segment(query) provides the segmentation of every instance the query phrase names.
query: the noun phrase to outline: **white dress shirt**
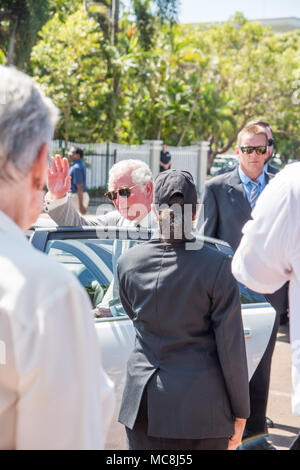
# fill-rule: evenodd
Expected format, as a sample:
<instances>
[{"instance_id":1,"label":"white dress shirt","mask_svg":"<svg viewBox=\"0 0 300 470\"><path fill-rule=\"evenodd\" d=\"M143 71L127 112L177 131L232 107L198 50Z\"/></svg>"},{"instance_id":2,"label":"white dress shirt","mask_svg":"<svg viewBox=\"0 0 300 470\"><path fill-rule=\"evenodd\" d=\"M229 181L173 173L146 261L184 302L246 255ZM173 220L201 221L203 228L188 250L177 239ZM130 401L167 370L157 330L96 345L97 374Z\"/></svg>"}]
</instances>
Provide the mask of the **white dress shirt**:
<instances>
[{"instance_id":1,"label":"white dress shirt","mask_svg":"<svg viewBox=\"0 0 300 470\"><path fill-rule=\"evenodd\" d=\"M95 330L91 308L88 296L75 277L56 262L32 247L20 229L13 221L0 211L0 413L0 449L103 449L107 430L112 416L114 405L114 395L112 383L104 372L101 362L100 349Z\"/></svg>"},{"instance_id":2,"label":"white dress shirt","mask_svg":"<svg viewBox=\"0 0 300 470\"><path fill-rule=\"evenodd\" d=\"M290 337L292 357L292 407L294 415L300 415L300 301L300 163L294 163L286 167L272 179L260 196L252 213L253 220L248 221L243 228L243 237L233 259L232 266L233 273L239 281L255 291L263 293L272 293L281 287L285 282L289 280L290 328Z\"/></svg>"}]
</instances>

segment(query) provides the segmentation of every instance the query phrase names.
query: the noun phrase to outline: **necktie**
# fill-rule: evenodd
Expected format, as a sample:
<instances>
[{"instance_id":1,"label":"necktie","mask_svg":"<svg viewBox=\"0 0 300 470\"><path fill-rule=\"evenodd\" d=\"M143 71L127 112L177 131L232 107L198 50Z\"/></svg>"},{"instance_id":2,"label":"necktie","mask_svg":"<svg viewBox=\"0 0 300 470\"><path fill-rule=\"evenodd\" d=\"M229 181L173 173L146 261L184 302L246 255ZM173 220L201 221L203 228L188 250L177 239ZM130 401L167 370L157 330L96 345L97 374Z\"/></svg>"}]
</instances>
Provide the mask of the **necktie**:
<instances>
[{"instance_id":1,"label":"necktie","mask_svg":"<svg viewBox=\"0 0 300 470\"><path fill-rule=\"evenodd\" d=\"M256 203L256 201L259 195L259 190L260 182L251 180L253 181L250 182L251 188L249 202L252 209L253 209Z\"/></svg>"}]
</instances>

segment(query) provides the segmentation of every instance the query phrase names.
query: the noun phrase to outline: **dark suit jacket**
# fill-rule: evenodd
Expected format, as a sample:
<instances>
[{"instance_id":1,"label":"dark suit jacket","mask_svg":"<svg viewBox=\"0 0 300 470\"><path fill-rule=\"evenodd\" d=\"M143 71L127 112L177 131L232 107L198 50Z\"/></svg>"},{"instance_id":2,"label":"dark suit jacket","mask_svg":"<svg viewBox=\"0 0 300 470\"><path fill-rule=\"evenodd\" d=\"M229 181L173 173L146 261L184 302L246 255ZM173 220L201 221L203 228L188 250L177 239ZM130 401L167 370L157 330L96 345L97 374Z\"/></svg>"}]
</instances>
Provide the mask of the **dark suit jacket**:
<instances>
[{"instance_id":1,"label":"dark suit jacket","mask_svg":"<svg viewBox=\"0 0 300 470\"><path fill-rule=\"evenodd\" d=\"M230 261L227 256L206 245L199 250L185 250L185 244L164 244L157 240L152 240L129 250L120 257L118 267L120 297L125 310L133 322L136 334L135 346L128 362L126 383L119 418L120 422L132 430L136 419L143 391L147 386L148 414L148 434L152 436L193 439L224 437L232 435L234 427L234 417L248 418L249 414L249 390L246 358L238 288L230 269Z\"/></svg>"},{"instance_id":2,"label":"dark suit jacket","mask_svg":"<svg viewBox=\"0 0 300 470\"><path fill-rule=\"evenodd\" d=\"M251 207L248 201L241 182L237 167L233 171L227 172L212 178L206 183L202 198L202 202L204 209L204 234L211 237L220 239L229 243L235 252L240 242L242 235L242 229L244 225L251 217ZM274 175L266 172L266 177L267 183Z\"/></svg>"},{"instance_id":3,"label":"dark suit jacket","mask_svg":"<svg viewBox=\"0 0 300 470\"><path fill-rule=\"evenodd\" d=\"M236 165L232 165L234 166L222 167L221 169L214 173L214 177L225 173L230 172L234 170L239 166ZM274 175L278 173L281 170L279 170L268 163L267 172Z\"/></svg>"},{"instance_id":4,"label":"dark suit jacket","mask_svg":"<svg viewBox=\"0 0 300 470\"><path fill-rule=\"evenodd\" d=\"M242 229L244 225L251 217L251 207L248 201L241 182L238 171L238 166L234 170L219 175L212 178L206 183L202 198L202 211L204 208L204 235L228 242L233 250L236 250L242 237ZM266 295L267 299L271 303L278 313L285 313L288 305L288 282L284 286L273 294ZM276 174L267 172L266 177L267 184Z\"/></svg>"}]
</instances>

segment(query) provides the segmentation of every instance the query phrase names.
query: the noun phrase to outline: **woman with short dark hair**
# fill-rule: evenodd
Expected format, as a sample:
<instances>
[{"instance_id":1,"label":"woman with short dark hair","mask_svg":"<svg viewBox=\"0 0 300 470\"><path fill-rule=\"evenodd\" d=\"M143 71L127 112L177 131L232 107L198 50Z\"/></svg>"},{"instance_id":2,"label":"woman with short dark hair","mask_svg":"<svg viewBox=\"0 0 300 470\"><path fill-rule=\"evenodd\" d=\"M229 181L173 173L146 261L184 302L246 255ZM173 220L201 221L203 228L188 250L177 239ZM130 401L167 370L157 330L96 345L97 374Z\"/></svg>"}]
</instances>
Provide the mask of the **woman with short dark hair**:
<instances>
[{"instance_id":1,"label":"woman with short dark hair","mask_svg":"<svg viewBox=\"0 0 300 470\"><path fill-rule=\"evenodd\" d=\"M204 243L192 233L193 222L196 218L197 196L195 185L189 171L168 170L157 177L155 184L155 201L160 230L159 236L130 250L119 258L118 271L121 301L125 310L133 322L136 334L135 346L128 362L126 383L119 417L119 421L125 425L130 450L147 449L191 450L196 449L235 449L240 443L246 419L249 414L249 394L247 366L238 287L231 273L230 258Z\"/></svg>"}]
</instances>

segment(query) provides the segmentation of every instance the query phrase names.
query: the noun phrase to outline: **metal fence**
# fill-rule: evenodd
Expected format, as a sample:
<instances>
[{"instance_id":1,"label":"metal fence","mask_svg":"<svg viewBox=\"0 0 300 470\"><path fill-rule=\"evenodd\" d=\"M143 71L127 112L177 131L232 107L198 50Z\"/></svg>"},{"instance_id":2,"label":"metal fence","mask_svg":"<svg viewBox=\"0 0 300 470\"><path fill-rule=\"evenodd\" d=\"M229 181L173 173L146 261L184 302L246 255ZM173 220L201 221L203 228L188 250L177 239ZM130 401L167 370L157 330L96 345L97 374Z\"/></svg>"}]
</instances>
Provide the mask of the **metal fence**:
<instances>
[{"instance_id":1,"label":"metal fence","mask_svg":"<svg viewBox=\"0 0 300 470\"><path fill-rule=\"evenodd\" d=\"M198 185L198 146L190 146L188 147L168 147L168 151L170 152L172 160L172 169L185 170L189 171L192 175L197 187Z\"/></svg>"},{"instance_id":2,"label":"metal fence","mask_svg":"<svg viewBox=\"0 0 300 470\"><path fill-rule=\"evenodd\" d=\"M109 170L113 165L116 161L116 152L112 153L105 153L101 154L97 153L90 153L84 156L85 161L87 165L86 178L87 189L102 187L106 185L108 180L108 176Z\"/></svg>"},{"instance_id":3,"label":"metal fence","mask_svg":"<svg viewBox=\"0 0 300 470\"><path fill-rule=\"evenodd\" d=\"M124 145L113 143L81 144L81 143L69 142L68 150L72 146L77 146L83 149L85 162L87 163L87 188L89 189L107 185L109 171L113 164L119 161L129 159L139 159L151 166L150 162L151 144L147 143L140 145ZM197 188L200 183L199 178L199 146L195 145L185 147L168 147L172 160L172 168L176 169L187 170L192 174ZM61 141L56 140L52 142L50 150L52 155L59 151L65 155L67 154L67 150L64 149Z\"/></svg>"},{"instance_id":4,"label":"metal fence","mask_svg":"<svg viewBox=\"0 0 300 470\"><path fill-rule=\"evenodd\" d=\"M52 145L50 151L52 155L56 154L57 152L61 152L63 156L67 156L67 152L72 146L82 148L84 152L84 160L87 167L86 180L87 188L89 189L102 187L107 184L109 170L117 160L117 154L116 150L111 149L109 143L86 144L70 142L67 150L63 146L61 141L56 140L52 142Z\"/></svg>"},{"instance_id":5,"label":"metal fence","mask_svg":"<svg viewBox=\"0 0 300 470\"><path fill-rule=\"evenodd\" d=\"M123 160L132 159L136 159L144 161L148 166L150 162L149 160L150 156L149 149L149 145L145 144L139 145L124 145L112 143L111 142L110 147L111 151L116 152L116 162Z\"/></svg>"}]
</instances>

